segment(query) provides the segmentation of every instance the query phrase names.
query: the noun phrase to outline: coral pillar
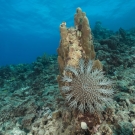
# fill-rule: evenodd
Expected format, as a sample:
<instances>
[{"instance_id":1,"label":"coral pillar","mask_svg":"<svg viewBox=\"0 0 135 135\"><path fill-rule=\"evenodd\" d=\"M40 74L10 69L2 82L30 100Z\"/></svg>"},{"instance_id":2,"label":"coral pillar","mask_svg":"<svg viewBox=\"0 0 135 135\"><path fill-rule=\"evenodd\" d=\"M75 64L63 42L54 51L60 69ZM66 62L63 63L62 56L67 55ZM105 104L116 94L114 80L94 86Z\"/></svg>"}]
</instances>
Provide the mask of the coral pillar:
<instances>
[{"instance_id":1,"label":"coral pillar","mask_svg":"<svg viewBox=\"0 0 135 135\"><path fill-rule=\"evenodd\" d=\"M84 12L82 12L81 8L77 8L76 13L74 17L74 22L75 26L70 28L67 28L66 26L66 22L64 22L61 24L60 25L60 32L61 38L59 48L57 49L58 55L58 59L60 74L58 77L58 81L61 86L61 84L60 79L63 73L65 73L65 72L64 68L67 66L72 66L77 67L80 59L84 59L86 61L90 60L94 60L94 68L102 69L102 66L99 60L95 60L95 53L94 48L91 31L88 18L86 17L86 13Z\"/></svg>"}]
</instances>

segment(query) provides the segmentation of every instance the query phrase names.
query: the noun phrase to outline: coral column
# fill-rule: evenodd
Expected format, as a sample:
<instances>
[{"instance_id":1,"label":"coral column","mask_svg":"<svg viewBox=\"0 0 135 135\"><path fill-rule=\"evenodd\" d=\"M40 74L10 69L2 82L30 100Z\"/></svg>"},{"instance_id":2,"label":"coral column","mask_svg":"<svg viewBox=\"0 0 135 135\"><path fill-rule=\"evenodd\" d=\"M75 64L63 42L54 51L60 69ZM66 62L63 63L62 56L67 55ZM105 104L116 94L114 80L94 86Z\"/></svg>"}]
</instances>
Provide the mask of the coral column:
<instances>
[{"instance_id":1,"label":"coral column","mask_svg":"<svg viewBox=\"0 0 135 135\"><path fill-rule=\"evenodd\" d=\"M91 31L88 18L86 17L86 13L84 12L82 12L81 8L77 8L76 13L74 17L74 21L75 25L74 27L68 28L66 26L66 22L64 22L61 24L60 25L60 32L61 38L59 48L57 49L58 55L58 59L60 74L58 77L58 82L60 86L62 85L60 80L61 80L62 75L65 74L65 70L63 69L67 66L70 66L77 67L80 59L84 59L87 63L87 61L92 60L94 61L94 68L102 69L102 66L99 60L95 60L95 53L94 48Z\"/></svg>"}]
</instances>

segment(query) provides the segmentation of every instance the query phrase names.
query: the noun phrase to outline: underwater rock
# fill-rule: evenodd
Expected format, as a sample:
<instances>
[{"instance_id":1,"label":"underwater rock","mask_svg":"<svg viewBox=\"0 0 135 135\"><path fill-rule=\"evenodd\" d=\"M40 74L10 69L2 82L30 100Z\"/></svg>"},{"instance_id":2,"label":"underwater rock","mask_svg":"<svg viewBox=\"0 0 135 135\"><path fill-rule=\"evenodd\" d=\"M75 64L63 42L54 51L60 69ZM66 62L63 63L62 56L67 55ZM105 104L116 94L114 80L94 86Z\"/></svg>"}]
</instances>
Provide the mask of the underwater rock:
<instances>
[{"instance_id":1,"label":"underwater rock","mask_svg":"<svg viewBox=\"0 0 135 135\"><path fill-rule=\"evenodd\" d=\"M93 30L92 31L94 35L94 37L96 40L99 39L105 39L109 37L115 33L111 30L107 29L102 26L102 22L98 21L94 23L96 24L95 25Z\"/></svg>"},{"instance_id":2,"label":"underwater rock","mask_svg":"<svg viewBox=\"0 0 135 135\"><path fill-rule=\"evenodd\" d=\"M118 134L127 135L131 135L132 133L133 125L129 122L125 122L121 121L119 124Z\"/></svg>"},{"instance_id":3,"label":"underwater rock","mask_svg":"<svg viewBox=\"0 0 135 135\"><path fill-rule=\"evenodd\" d=\"M27 134L18 127L14 127L13 130L9 131L4 133L4 135L25 135Z\"/></svg>"},{"instance_id":4,"label":"underwater rock","mask_svg":"<svg viewBox=\"0 0 135 135\"><path fill-rule=\"evenodd\" d=\"M52 113L52 118L55 119L59 118L61 115L61 111L59 110L56 111Z\"/></svg>"},{"instance_id":5,"label":"underwater rock","mask_svg":"<svg viewBox=\"0 0 135 135\"><path fill-rule=\"evenodd\" d=\"M131 122L134 128L135 128L135 120L134 120Z\"/></svg>"},{"instance_id":6,"label":"underwater rock","mask_svg":"<svg viewBox=\"0 0 135 135\"><path fill-rule=\"evenodd\" d=\"M22 120L21 125L22 123L23 128L28 129L26 130L30 129L30 127L33 122L36 115L33 113L34 114L29 114L25 116L24 117Z\"/></svg>"},{"instance_id":7,"label":"underwater rock","mask_svg":"<svg viewBox=\"0 0 135 135\"><path fill-rule=\"evenodd\" d=\"M99 127L99 131L94 135L113 135L113 131L112 130L109 126L110 125L103 123L105 124L103 124Z\"/></svg>"},{"instance_id":8,"label":"underwater rock","mask_svg":"<svg viewBox=\"0 0 135 135\"><path fill-rule=\"evenodd\" d=\"M124 29L120 28L119 27L119 32L121 36L123 39L124 40L126 40L126 33Z\"/></svg>"}]
</instances>

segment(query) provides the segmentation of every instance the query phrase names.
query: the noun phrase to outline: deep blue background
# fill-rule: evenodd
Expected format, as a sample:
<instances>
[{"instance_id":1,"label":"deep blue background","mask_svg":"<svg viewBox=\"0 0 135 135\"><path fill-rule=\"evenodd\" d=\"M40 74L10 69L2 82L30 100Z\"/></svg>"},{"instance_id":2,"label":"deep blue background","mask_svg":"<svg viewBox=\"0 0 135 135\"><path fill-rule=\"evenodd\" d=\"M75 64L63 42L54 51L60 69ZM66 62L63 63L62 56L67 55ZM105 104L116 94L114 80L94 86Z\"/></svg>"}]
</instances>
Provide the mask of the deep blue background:
<instances>
[{"instance_id":1,"label":"deep blue background","mask_svg":"<svg viewBox=\"0 0 135 135\"><path fill-rule=\"evenodd\" d=\"M83 0L79 0L75 1L71 0L16 0L0 0L0 65L14 64L23 63L29 63L35 61L36 57L44 54L45 53L52 54L56 54L56 50L59 44L59 26L62 21L66 21L67 26L73 26L74 15L77 7L81 7L84 12L86 12L88 19L89 17L91 27L93 28L96 21L101 21L104 27L116 31L121 27L125 29L129 29L135 26L135 0L106 0L108 1L102 0Z\"/></svg>"}]
</instances>

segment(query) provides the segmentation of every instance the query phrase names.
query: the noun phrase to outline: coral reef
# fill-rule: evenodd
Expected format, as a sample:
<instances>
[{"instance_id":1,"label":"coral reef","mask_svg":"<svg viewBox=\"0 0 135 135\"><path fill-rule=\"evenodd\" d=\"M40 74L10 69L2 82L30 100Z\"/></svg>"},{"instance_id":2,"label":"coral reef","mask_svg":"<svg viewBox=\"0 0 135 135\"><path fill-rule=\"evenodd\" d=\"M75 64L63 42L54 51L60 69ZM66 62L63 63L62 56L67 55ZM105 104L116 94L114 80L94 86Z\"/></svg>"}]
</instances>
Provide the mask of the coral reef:
<instances>
[{"instance_id":1,"label":"coral reef","mask_svg":"<svg viewBox=\"0 0 135 135\"><path fill-rule=\"evenodd\" d=\"M98 20L95 24L94 29L92 31L94 35L94 39L99 39L97 40L102 39L106 39L112 35L113 34L115 33L111 30L107 29L103 27L101 22L99 21Z\"/></svg>"},{"instance_id":2,"label":"coral reef","mask_svg":"<svg viewBox=\"0 0 135 135\"><path fill-rule=\"evenodd\" d=\"M92 114L88 112L86 113L81 113L77 110L71 111L68 106L63 97L59 91L57 80L58 68L57 57L56 55L50 56L45 55L38 57L36 61L30 64L7 65L7 66L0 67L0 135L49 135L47 134L56 135L135 135L135 69L135 28L128 30L120 29L116 32L111 32L101 26L101 22L97 28L96 34L93 29L94 36L92 45L94 50L95 48L94 55L96 51L96 58L94 57L93 61L97 58L99 58L103 65L103 71L106 71L107 77L113 80L115 92L114 93L114 101L112 105L104 109L104 111L100 113L100 115L96 113ZM65 53L59 54L63 67L61 64L60 76L62 76L67 65L73 67L71 64L73 60L69 62L72 59L68 55L69 44L73 48L72 43L76 46L76 41L71 40L72 35L71 28L65 28L65 35L68 34L67 41L70 37L71 45L70 43L66 43L64 47L62 43L60 43L61 48L57 49ZM85 48L81 47L80 46L80 50L83 50L80 56L80 51L71 51L75 54L77 53L80 58L89 58L85 52ZM78 31L79 38L83 33L80 25L78 28L72 28L73 30ZM79 10L79 15L75 16L83 16L82 11ZM110 42L100 42L108 40ZM64 37L63 36L63 40L66 41ZM67 23L63 23L64 26Z\"/></svg>"}]
</instances>

